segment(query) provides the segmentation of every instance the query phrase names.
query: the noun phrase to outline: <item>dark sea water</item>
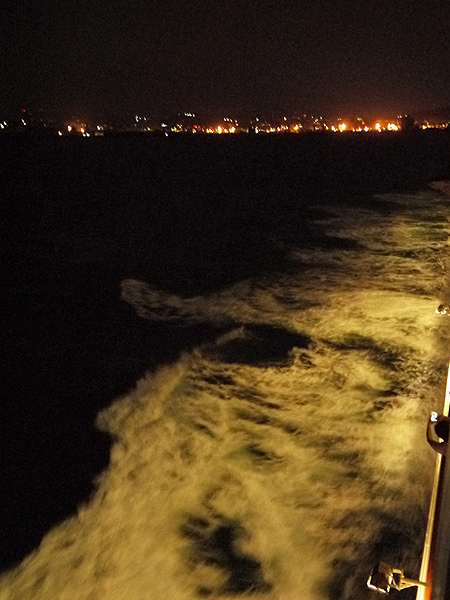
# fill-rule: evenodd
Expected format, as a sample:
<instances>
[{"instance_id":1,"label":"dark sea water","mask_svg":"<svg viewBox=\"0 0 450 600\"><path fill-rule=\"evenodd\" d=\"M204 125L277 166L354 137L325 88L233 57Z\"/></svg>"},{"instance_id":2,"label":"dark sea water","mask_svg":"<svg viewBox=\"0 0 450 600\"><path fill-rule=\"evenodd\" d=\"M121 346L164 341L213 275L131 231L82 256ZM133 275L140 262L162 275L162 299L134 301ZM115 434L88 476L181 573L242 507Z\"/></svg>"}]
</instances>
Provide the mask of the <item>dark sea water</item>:
<instances>
[{"instance_id":1,"label":"dark sea water","mask_svg":"<svg viewBox=\"0 0 450 600\"><path fill-rule=\"evenodd\" d=\"M119 600L229 598L280 600L371 600L365 580L376 562L387 559L413 577L418 575L435 458L425 439L428 412L441 409L450 347L449 320L434 313L437 304L450 304L449 266L450 200L428 186L429 181L450 177L450 148L448 132L413 133L390 136L209 137L66 139L5 138L4 287L6 318L4 355L7 373L1 420L2 473L0 600Z\"/></svg>"}]
</instances>

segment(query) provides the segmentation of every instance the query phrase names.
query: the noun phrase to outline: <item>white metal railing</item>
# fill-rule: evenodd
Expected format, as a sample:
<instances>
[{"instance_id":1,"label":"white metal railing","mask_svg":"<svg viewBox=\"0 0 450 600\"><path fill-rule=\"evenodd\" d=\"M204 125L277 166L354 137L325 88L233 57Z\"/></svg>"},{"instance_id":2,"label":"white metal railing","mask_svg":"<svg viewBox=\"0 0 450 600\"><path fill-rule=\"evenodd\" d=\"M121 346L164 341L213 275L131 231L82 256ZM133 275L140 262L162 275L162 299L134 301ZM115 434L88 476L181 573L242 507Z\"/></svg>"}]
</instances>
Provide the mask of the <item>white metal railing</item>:
<instances>
[{"instance_id":1,"label":"white metal railing","mask_svg":"<svg viewBox=\"0 0 450 600\"><path fill-rule=\"evenodd\" d=\"M431 583L430 579L436 579L431 572L430 565L430 558L432 545L436 548L437 544L435 539L438 533L435 529L436 516L440 519L444 518L443 511L443 505L441 504L440 515L436 515L436 511L438 499L438 494L442 492L442 488L444 483L443 460L441 455L437 453L432 494L430 504L428 520L419 579L422 581L427 581ZM427 589L419 587L417 591L416 600L446 600L443 596L440 598L437 590ZM441 414L448 416L450 403L450 362L449 364L443 410ZM436 587L441 588L443 584L440 584ZM439 550L436 555L439 559Z\"/></svg>"}]
</instances>

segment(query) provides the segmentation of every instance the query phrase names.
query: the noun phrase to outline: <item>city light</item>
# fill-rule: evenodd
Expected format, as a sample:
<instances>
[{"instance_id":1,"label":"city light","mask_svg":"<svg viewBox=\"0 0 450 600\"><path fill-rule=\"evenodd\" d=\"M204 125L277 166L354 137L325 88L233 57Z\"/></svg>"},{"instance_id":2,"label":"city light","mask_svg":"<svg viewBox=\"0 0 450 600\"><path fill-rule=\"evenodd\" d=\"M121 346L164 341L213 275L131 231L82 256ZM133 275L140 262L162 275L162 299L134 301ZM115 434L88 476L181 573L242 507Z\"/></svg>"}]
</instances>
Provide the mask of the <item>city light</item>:
<instances>
[{"instance_id":1,"label":"city light","mask_svg":"<svg viewBox=\"0 0 450 600\"><path fill-rule=\"evenodd\" d=\"M27 111L26 116L21 112L14 123L0 120L0 132L6 129L10 131L35 132L40 129L59 136L64 135L91 137L108 135L112 131L132 132L159 135L226 134L232 135L241 134L270 134L274 135L295 134L327 134L341 133L361 135L377 132L395 133L416 130L416 131L445 129L450 128L450 114L440 114L433 116L427 113L417 119L407 114L394 114L390 117L385 116L374 119L363 116L344 115L331 117L326 115L297 112L291 115L284 113L277 116L246 116L229 114L204 117L193 112L181 112L171 118L167 117L163 119L134 113L130 115L128 124L122 124L118 127L109 123L96 124L100 121L90 121L72 116L65 121L37 119L33 113Z\"/></svg>"}]
</instances>

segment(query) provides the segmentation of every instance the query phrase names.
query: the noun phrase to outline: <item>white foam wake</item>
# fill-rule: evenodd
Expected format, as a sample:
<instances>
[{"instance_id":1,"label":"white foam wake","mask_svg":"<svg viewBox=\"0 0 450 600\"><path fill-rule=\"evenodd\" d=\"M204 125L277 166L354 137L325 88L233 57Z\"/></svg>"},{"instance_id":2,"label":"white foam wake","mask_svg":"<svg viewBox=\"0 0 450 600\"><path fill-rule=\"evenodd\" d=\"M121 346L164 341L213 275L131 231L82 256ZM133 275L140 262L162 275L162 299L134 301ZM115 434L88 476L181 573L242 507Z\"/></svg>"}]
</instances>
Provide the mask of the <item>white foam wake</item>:
<instances>
[{"instance_id":1,"label":"white foam wake","mask_svg":"<svg viewBox=\"0 0 450 600\"><path fill-rule=\"evenodd\" d=\"M428 412L441 397L448 349L448 333L434 310L441 300L437 291L447 275L444 266L446 217L437 229L424 219L426 200L413 198L411 215L401 220L371 214L370 219L358 219L355 210L337 217L334 231L366 241L364 251L319 252L315 249L293 249L289 273L257 281L250 279L208 296L183 299L154 289L140 281L124 280L121 294L145 318L177 321L184 324L206 321L232 324L229 334L140 380L134 390L98 416L98 424L114 436L110 467L99 480L96 494L76 515L48 533L40 547L18 567L0 576L0 600L143 600L166 597L175 600L236 597L272 600L323 600L331 597L345 600L370 598L364 584L375 558L394 558L412 576L418 564L434 455L425 442L424 425ZM425 240L437 245L430 251Z\"/></svg>"}]
</instances>

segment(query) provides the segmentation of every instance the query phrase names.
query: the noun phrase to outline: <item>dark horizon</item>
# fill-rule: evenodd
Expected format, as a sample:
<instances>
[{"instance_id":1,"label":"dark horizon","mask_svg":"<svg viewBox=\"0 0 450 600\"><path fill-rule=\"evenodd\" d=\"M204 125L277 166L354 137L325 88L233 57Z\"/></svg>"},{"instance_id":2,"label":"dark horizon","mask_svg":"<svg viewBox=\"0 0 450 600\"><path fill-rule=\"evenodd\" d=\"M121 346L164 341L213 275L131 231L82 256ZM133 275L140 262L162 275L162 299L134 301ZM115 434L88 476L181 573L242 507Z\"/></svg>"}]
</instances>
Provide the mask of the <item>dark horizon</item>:
<instances>
[{"instance_id":1,"label":"dark horizon","mask_svg":"<svg viewBox=\"0 0 450 600\"><path fill-rule=\"evenodd\" d=\"M126 3L113 0L106 7L96 2L68 2L57 7L45 0L38 4L8 0L2 7L1 28L5 41L2 59L2 90L0 94L0 112L4 113L22 106L54 113L107 116L117 114L137 114L162 115L192 110L203 113L252 113L311 111L318 113L364 114L370 116L433 110L450 105L450 5L446 3L379 0L375 6L361 5L355 0L319 3L307 1L298 5L286 0L261 4L251 1L243 5L235 0L227 0L220 5L198 0L188 4L173 0L154 6L132 0Z\"/></svg>"}]
</instances>

